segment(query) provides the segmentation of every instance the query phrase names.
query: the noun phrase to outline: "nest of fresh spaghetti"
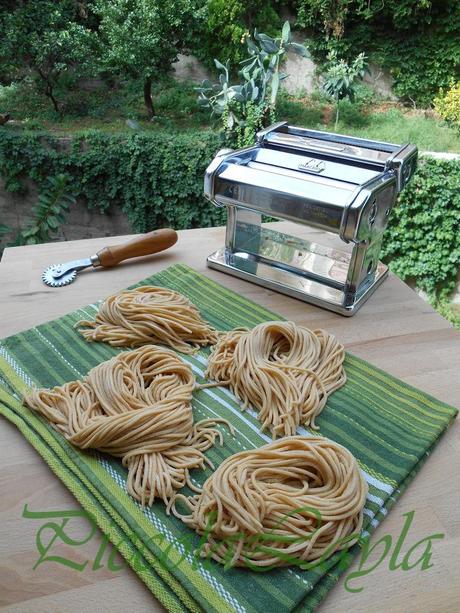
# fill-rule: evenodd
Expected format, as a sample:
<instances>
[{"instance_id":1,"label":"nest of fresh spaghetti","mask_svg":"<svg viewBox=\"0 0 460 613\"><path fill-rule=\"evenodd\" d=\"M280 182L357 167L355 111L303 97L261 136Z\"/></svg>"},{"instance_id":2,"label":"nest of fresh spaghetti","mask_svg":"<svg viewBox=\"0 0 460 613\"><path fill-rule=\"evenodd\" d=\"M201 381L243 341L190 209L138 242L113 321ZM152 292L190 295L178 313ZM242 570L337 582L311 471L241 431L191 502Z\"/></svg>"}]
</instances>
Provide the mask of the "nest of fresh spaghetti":
<instances>
[{"instance_id":1,"label":"nest of fresh spaghetti","mask_svg":"<svg viewBox=\"0 0 460 613\"><path fill-rule=\"evenodd\" d=\"M122 353L96 366L83 378L49 389L32 389L24 398L25 404L42 415L72 444L81 449L94 449L122 458L122 464L128 468L127 492L143 505L151 505L158 496L168 505L179 488L188 485L193 491L200 491L190 479L190 469L213 465L203 453L218 441L223 444L222 434L215 425L226 420L204 420L194 423L191 404L195 381L190 367L171 350L151 345Z\"/></svg>"},{"instance_id":2,"label":"nest of fresh spaghetti","mask_svg":"<svg viewBox=\"0 0 460 613\"><path fill-rule=\"evenodd\" d=\"M363 523L363 510L368 490L367 484L353 455L341 445L325 438L296 436L284 438L257 449L241 452L228 457L205 482L202 492L192 497L176 495L173 511L186 524L206 537L199 553L204 557L209 557L224 565L263 569L284 566L309 564L327 559L336 551L349 548L358 540ZM189 509L189 514L181 514L177 508L181 500Z\"/></svg>"},{"instance_id":3,"label":"nest of fresh spaghetti","mask_svg":"<svg viewBox=\"0 0 460 613\"><path fill-rule=\"evenodd\" d=\"M189 299L179 293L167 288L146 285L133 289L121 291L108 297L100 306L94 320L80 320L76 325L83 337L88 341L98 341L121 347L136 347L147 344L159 344L168 346L182 353L192 353L202 347L216 343L218 333L201 316L198 310Z\"/></svg>"},{"instance_id":4,"label":"nest of fresh spaghetti","mask_svg":"<svg viewBox=\"0 0 460 613\"><path fill-rule=\"evenodd\" d=\"M315 420L324 408L330 394L346 383L346 375L343 366L345 350L335 337L322 330L313 331L292 322L273 321L259 324L252 329L236 329L220 335L212 351L205 376L229 387L242 404L243 409L250 407L256 410L263 430L268 429L274 437L294 435L300 425L317 429Z\"/></svg>"},{"instance_id":5,"label":"nest of fresh spaghetti","mask_svg":"<svg viewBox=\"0 0 460 613\"><path fill-rule=\"evenodd\" d=\"M50 389L33 389L25 396L25 404L45 417L72 444L81 449L96 449L120 458L127 469L127 492L143 505L151 505L159 497L187 525L206 537L200 553L226 565L265 568L315 562L357 542L362 525L367 485L352 454L342 446L326 438L294 436L301 425L317 429L315 420L324 408L330 394L345 384L344 347L331 335L322 330L310 330L291 322L275 321L262 323L252 328L219 333L203 319L197 308L185 297L171 290L150 285L112 295L101 304L94 320L79 321L77 326L86 340L106 342L117 347L136 347L98 365L82 378ZM218 385L228 386L245 409L254 409L263 429L271 431L273 438L286 437L258 449L237 453L227 458L199 489L190 478L190 470L212 465L203 453L223 438L216 425L224 419L193 421L192 398L194 390ZM205 376L214 382L197 385L190 366L164 345L185 354L213 345ZM186 485L193 493L187 497L177 492ZM189 509L187 514L177 510L181 499Z\"/></svg>"}]
</instances>

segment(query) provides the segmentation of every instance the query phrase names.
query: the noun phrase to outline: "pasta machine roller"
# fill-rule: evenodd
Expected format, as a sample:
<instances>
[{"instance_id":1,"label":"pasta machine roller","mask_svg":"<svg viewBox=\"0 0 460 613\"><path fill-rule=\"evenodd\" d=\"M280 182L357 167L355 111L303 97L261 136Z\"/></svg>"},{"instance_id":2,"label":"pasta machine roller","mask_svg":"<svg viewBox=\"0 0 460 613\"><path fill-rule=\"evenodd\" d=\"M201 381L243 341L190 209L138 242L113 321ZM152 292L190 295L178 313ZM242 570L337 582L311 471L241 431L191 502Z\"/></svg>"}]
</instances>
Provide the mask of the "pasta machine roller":
<instances>
[{"instance_id":1,"label":"pasta machine roller","mask_svg":"<svg viewBox=\"0 0 460 613\"><path fill-rule=\"evenodd\" d=\"M259 132L254 146L236 150L226 149L219 151L206 170L204 182L204 194L214 205L227 207L226 245L207 258L208 266L344 315L353 315L388 274L388 269L379 260L383 234L398 193L403 189L414 173L417 165L417 148L412 145L398 145L294 127L283 121ZM301 226L308 226L333 233L352 248L346 251L319 244L301 237L306 231ZM265 216L300 224L300 238L267 229L261 223Z\"/></svg>"}]
</instances>

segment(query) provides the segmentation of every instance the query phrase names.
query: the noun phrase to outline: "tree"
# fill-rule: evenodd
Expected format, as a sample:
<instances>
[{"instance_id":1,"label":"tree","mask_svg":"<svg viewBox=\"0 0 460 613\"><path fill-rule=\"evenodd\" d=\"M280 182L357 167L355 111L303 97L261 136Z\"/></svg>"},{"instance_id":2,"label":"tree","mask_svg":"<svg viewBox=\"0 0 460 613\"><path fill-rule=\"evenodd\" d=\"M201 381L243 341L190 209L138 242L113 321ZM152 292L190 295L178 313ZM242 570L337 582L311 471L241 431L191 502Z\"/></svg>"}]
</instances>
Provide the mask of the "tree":
<instances>
[{"instance_id":1,"label":"tree","mask_svg":"<svg viewBox=\"0 0 460 613\"><path fill-rule=\"evenodd\" d=\"M68 75L70 70L76 75L86 66L92 55L91 51L94 39L92 32L82 23L85 19L84 3L73 0L64 0L57 2L50 0L24 0L10 3L9 10L0 13L0 60L3 66L7 66L8 74L16 80L31 74L36 80L43 92L49 99L58 113L61 109L56 92L62 79Z\"/></svg>"},{"instance_id":2,"label":"tree","mask_svg":"<svg viewBox=\"0 0 460 613\"><path fill-rule=\"evenodd\" d=\"M166 75L171 69L171 64L176 61L179 53L185 49L186 41L197 15L195 0L110 0L95 0L93 9L100 19L99 34L103 45L102 66L115 73L142 80L145 104L149 117L153 117L155 113L152 98L152 87L153 81Z\"/></svg>"},{"instance_id":3,"label":"tree","mask_svg":"<svg viewBox=\"0 0 460 613\"><path fill-rule=\"evenodd\" d=\"M328 63L327 68L323 76L323 88L326 94L334 100L336 107L335 130L337 130L339 115L339 101L345 98L348 98L353 101L358 80L362 80L364 76L366 68L366 58L364 53L360 53L350 64L343 59L338 59L336 51L332 50L327 57Z\"/></svg>"}]
</instances>

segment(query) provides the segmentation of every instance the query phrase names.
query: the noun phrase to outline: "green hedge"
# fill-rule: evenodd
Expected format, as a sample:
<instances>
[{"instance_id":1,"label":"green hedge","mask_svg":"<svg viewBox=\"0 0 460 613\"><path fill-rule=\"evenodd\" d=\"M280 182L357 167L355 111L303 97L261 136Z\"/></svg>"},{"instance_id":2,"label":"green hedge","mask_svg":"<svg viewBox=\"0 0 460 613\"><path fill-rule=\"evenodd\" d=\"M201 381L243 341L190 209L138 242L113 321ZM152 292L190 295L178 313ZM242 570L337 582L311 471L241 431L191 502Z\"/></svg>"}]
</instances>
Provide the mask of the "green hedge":
<instances>
[{"instance_id":1,"label":"green hedge","mask_svg":"<svg viewBox=\"0 0 460 613\"><path fill-rule=\"evenodd\" d=\"M135 233L169 225L177 229L222 225L225 221L225 210L214 207L203 198L203 179L205 168L221 145L218 134L208 131L172 134L168 132L113 134L92 131L76 135L67 141L48 134L12 130L3 127L0 131L0 176L4 179L6 189L10 191L21 191L23 177L31 177L41 188L50 176L65 173L72 177L71 189L75 196L84 200L89 208L97 208L104 212L113 204L121 205Z\"/></svg>"},{"instance_id":2,"label":"green hedge","mask_svg":"<svg viewBox=\"0 0 460 613\"><path fill-rule=\"evenodd\" d=\"M389 225L384 237L383 259L390 263L390 268L402 279L413 279L417 287L424 290L432 300L445 299L455 288L457 276L460 266L460 160L439 160L431 158L421 158L419 162L418 170L408 187L402 193L398 203L391 213Z\"/></svg>"},{"instance_id":3,"label":"green hedge","mask_svg":"<svg viewBox=\"0 0 460 613\"><path fill-rule=\"evenodd\" d=\"M74 136L64 147L62 140L48 134L36 134L2 128L0 132L0 175L10 191L20 190L22 178L28 176L44 187L49 177L65 172L71 176L74 195L84 199L88 207L105 211L113 204L121 205L136 233L168 225L179 229L225 224L225 210L214 207L202 196L204 170L221 143L218 135L210 131L199 131L173 134L165 132L114 134L93 132ZM426 159L420 160L418 170L409 186L405 189L391 215L384 242L383 257L401 278L414 278L417 286L435 298L445 298L454 288L460 261L460 161Z\"/></svg>"}]
</instances>

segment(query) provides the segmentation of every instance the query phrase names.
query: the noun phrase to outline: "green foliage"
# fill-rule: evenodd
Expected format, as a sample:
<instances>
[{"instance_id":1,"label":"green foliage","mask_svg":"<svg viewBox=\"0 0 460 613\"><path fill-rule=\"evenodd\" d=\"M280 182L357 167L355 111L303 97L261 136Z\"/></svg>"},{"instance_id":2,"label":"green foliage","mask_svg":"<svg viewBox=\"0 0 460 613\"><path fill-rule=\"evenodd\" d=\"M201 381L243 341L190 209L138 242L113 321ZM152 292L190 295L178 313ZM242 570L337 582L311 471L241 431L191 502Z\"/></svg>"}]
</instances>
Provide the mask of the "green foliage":
<instances>
[{"instance_id":1,"label":"green foliage","mask_svg":"<svg viewBox=\"0 0 460 613\"><path fill-rule=\"evenodd\" d=\"M171 70L171 65L177 58L178 53L184 49L189 30L193 28L197 13L195 0L110 0L94 0L93 9L100 19L99 32L103 47L100 67L116 74L142 80L144 88L144 99L149 116L153 117L155 113L151 97L152 82L163 77Z\"/></svg>"},{"instance_id":2,"label":"green foliage","mask_svg":"<svg viewBox=\"0 0 460 613\"><path fill-rule=\"evenodd\" d=\"M195 84L168 79L160 84L154 85L152 89L152 96L157 115L154 122L147 121L142 93L142 81L129 81L116 86L110 87L102 82L96 89L88 91L67 92L64 101L65 115L57 117L44 97L36 92L31 82L27 80L7 86L0 86L0 113L10 112L14 107L14 119L24 121L24 127L28 129L45 129L50 123L54 131L92 127L102 127L108 129L117 129L118 124L124 129L126 118L140 120L144 129L154 129L159 126L171 127L172 122L179 128L186 129L209 124L209 114L206 110L197 108Z\"/></svg>"},{"instance_id":3,"label":"green foliage","mask_svg":"<svg viewBox=\"0 0 460 613\"><path fill-rule=\"evenodd\" d=\"M32 218L27 227L20 231L15 241L14 245L35 244L49 242L59 227L65 220L65 216L69 210L69 206L75 204L75 198L72 193L69 184L69 176L64 174L59 174L54 177L49 178L44 188L40 193L37 205L32 210Z\"/></svg>"},{"instance_id":4,"label":"green foliage","mask_svg":"<svg viewBox=\"0 0 460 613\"><path fill-rule=\"evenodd\" d=\"M460 161L437 160L429 158L420 159L419 167L410 184L402 193L397 206L392 211L388 228L384 236L383 258L390 263L390 268L403 279L414 279L417 287L425 291L432 300L446 300L455 287L460 263Z\"/></svg>"},{"instance_id":5,"label":"green foliage","mask_svg":"<svg viewBox=\"0 0 460 613\"><path fill-rule=\"evenodd\" d=\"M322 121L322 104L308 99L299 99L287 94L285 90L281 89L278 97L277 106L277 116L293 125L315 128L319 128Z\"/></svg>"},{"instance_id":6,"label":"green foliage","mask_svg":"<svg viewBox=\"0 0 460 613\"><path fill-rule=\"evenodd\" d=\"M69 116L69 110L72 105L68 105L68 101L71 96L68 90L64 90L61 82L56 91L59 101L59 112L56 112L48 97L44 93L42 88L38 86L36 80L30 74L20 80L16 81L4 86L0 86L0 112L10 112L15 120L31 121L34 120L48 120L57 123L61 121L64 115Z\"/></svg>"},{"instance_id":7,"label":"green foliage","mask_svg":"<svg viewBox=\"0 0 460 613\"><path fill-rule=\"evenodd\" d=\"M346 98L353 102L358 80L360 80L364 77L366 60L364 53L360 53L349 65L343 58L339 59L335 50L332 50L328 55L327 59L328 63L325 71L323 75L324 82L323 87L327 95L337 101Z\"/></svg>"},{"instance_id":8,"label":"green foliage","mask_svg":"<svg viewBox=\"0 0 460 613\"><path fill-rule=\"evenodd\" d=\"M343 59L339 59L335 50L331 50L327 57L327 63L325 71L323 75L323 88L327 96L334 100L336 107L335 130L337 128L339 117L339 101L346 98L353 102L358 81L364 77L366 60L364 53L360 53L350 64Z\"/></svg>"},{"instance_id":9,"label":"green foliage","mask_svg":"<svg viewBox=\"0 0 460 613\"><path fill-rule=\"evenodd\" d=\"M369 2L365 0L298 0L298 25L310 28L313 34L311 47L317 58L323 61L331 48L336 49L340 55L346 58L352 57L357 49L365 49L370 58L390 71L395 81L394 92L404 100L416 102L421 105L428 105L440 87L447 87L451 78L458 77L460 62L460 3L456 0L445 0L438 2L427 0L387 0L383 2Z\"/></svg>"},{"instance_id":10,"label":"green foliage","mask_svg":"<svg viewBox=\"0 0 460 613\"><path fill-rule=\"evenodd\" d=\"M203 109L197 109L195 83L178 83L172 80L164 85L161 89L156 92L155 101L158 114L165 117L173 117L178 119L185 118L188 125L208 116L208 113Z\"/></svg>"},{"instance_id":11,"label":"green foliage","mask_svg":"<svg viewBox=\"0 0 460 613\"><path fill-rule=\"evenodd\" d=\"M456 84L453 83L446 93L441 88L439 95L435 98L434 103L435 109L440 116L449 123L458 129L460 129L460 81Z\"/></svg>"},{"instance_id":12,"label":"green foliage","mask_svg":"<svg viewBox=\"0 0 460 613\"><path fill-rule=\"evenodd\" d=\"M88 92L86 115L81 117L63 116L56 120L47 103L23 82L19 85L0 87L0 113L10 112L15 103L14 118L24 120L23 128L29 130L44 130L50 128L54 133L70 135L89 128L101 130L107 133L126 132L126 119L134 119L139 123L143 132L162 130L173 132L198 128L207 129L212 125L208 110L197 107L195 86L191 83L176 82L172 80L153 88L153 100L158 114L153 122L146 119L141 92L137 82L114 88ZM344 100L340 102L340 118L338 131L355 136L391 142L412 142L422 150L433 151L460 152L460 132L432 115L421 111L410 111L391 105L389 109L376 109L368 102L373 100L368 87L358 84L354 103ZM291 96L281 87L277 101L277 117L296 125L320 129L333 129L334 121L329 121L331 115L328 111L325 98L316 96L305 97ZM5 129L16 130L11 123L6 125Z\"/></svg>"},{"instance_id":13,"label":"green foliage","mask_svg":"<svg viewBox=\"0 0 460 613\"><path fill-rule=\"evenodd\" d=\"M216 59L215 64L220 73L219 82L213 85L206 79L198 89L198 104L203 108L209 108L213 114L221 116L224 130L228 141L239 146L251 144L257 131L273 122L275 116L277 99L281 82L287 75L280 72L280 67L288 51L304 56L308 55L306 47L292 41L290 25L286 20L279 37L273 38L263 33L254 32L254 37L245 36L248 57L239 63L242 67L238 73L243 83L230 85L230 60L224 65Z\"/></svg>"},{"instance_id":14,"label":"green foliage","mask_svg":"<svg viewBox=\"0 0 460 613\"><path fill-rule=\"evenodd\" d=\"M323 30L327 38L331 37L341 38L344 32L345 21L349 8L350 0L299 0L298 5L298 22L301 27L312 28L318 32Z\"/></svg>"},{"instance_id":15,"label":"green foliage","mask_svg":"<svg viewBox=\"0 0 460 613\"><path fill-rule=\"evenodd\" d=\"M253 0L249 2L245 0L205 0L206 12L206 17L202 27L196 34L196 39L193 45L193 53L210 69L214 68L214 58L218 58L222 61L229 59L231 66L236 67L245 56L245 51L242 45L246 36L256 28L273 36L281 24L281 19L276 12L272 2L264 0Z\"/></svg>"},{"instance_id":16,"label":"green foliage","mask_svg":"<svg viewBox=\"0 0 460 613\"><path fill-rule=\"evenodd\" d=\"M57 3L51 0L25 0L0 13L0 62L8 67L8 71L13 78L21 78L30 74L34 77L38 87L51 102L56 113L61 110L58 98L60 87L69 86L69 80L74 80L88 67L94 45L94 38L91 31L82 24L82 16L77 3L73 0L63 0Z\"/></svg>"},{"instance_id":17,"label":"green foliage","mask_svg":"<svg viewBox=\"0 0 460 613\"><path fill-rule=\"evenodd\" d=\"M276 120L276 112L274 108L270 106L264 107L250 101L244 104L240 103L230 104L222 116L223 124L225 128L225 138L228 145L239 148L248 146L254 143L256 133L264 127L274 123ZM236 116L242 117L237 123L233 118Z\"/></svg>"},{"instance_id":18,"label":"green foliage","mask_svg":"<svg viewBox=\"0 0 460 613\"><path fill-rule=\"evenodd\" d=\"M47 178L64 172L71 177L73 195L87 203L88 208L97 208L104 213L113 205L119 205L125 213L134 231L141 232L170 225L178 229L222 225L225 221L225 210L214 207L203 198L203 179L205 168L222 144L216 133L201 130L184 133L131 131L121 134L109 134L93 131L75 135L70 146L65 146L56 137L43 133L14 131L3 128L0 132L0 176L4 179L6 190L19 192L22 188L22 177L31 177L41 190L47 186Z\"/></svg>"}]
</instances>

